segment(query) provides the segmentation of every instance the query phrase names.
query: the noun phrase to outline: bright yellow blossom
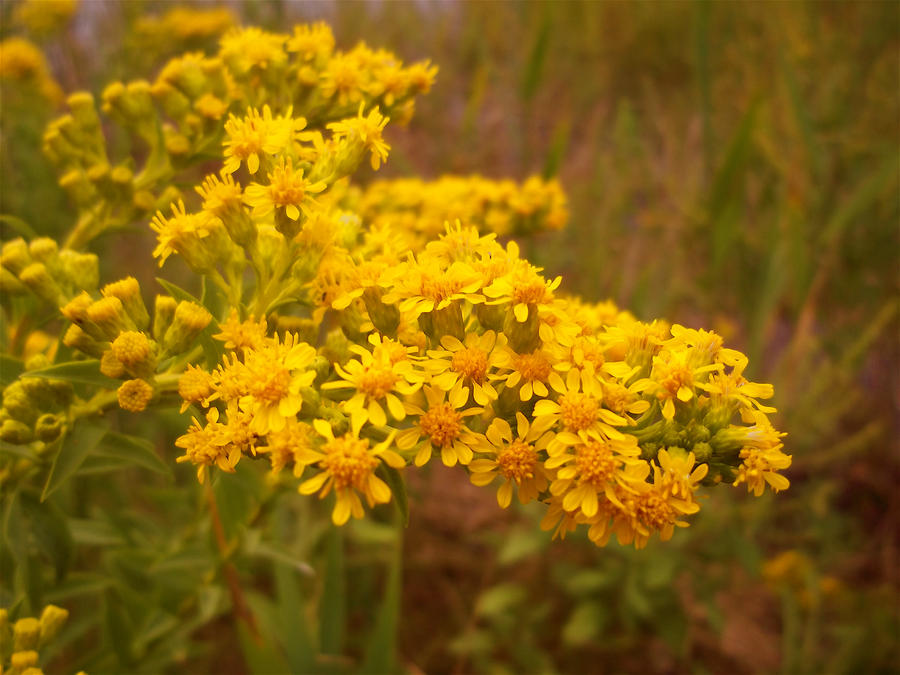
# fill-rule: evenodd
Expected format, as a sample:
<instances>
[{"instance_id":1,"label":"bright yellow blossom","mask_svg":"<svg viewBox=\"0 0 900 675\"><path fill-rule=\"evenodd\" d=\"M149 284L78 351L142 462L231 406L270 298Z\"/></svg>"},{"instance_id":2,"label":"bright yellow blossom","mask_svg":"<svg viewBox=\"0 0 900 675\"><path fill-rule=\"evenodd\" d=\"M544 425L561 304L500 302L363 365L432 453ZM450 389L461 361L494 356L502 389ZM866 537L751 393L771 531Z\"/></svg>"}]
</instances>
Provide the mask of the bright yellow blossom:
<instances>
[{"instance_id":1,"label":"bright yellow blossom","mask_svg":"<svg viewBox=\"0 0 900 675\"><path fill-rule=\"evenodd\" d=\"M424 391L428 409L425 410L411 403L406 404L406 414L418 417L418 421L410 428L399 433L397 437L397 446L402 450L410 450L419 445L414 461L416 466L422 466L429 461L434 451L440 451L442 462L447 466L453 466L458 463L466 465L472 460L475 437L465 425L465 418L483 413L482 407L463 408L465 403L446 401L446 393L435 387L426 385Z\"/></svg>"},{"instance_id":2,"label":"bright yellow blossom","mask_svg":"<svg viewBox=\"0 0 900 675\"><path fill-rule=\"evenodd\" d=\"M477 445L476 452L490 454L491 458L480 458L472 460L469 465L471 483L480 486L490 485L499 474L504 480L497 493L498 504L503 508L507 508L511 502L514 484L521 504L525 504L537 498L548 486L548 471L542 463L541 454L555 435L550 429L551 423L546 419L532 423L520 412L516 412L517 427L515 436L508 422L501 418L494 418L485 433L484 440Z\"/></svg>"},{"instance_id":3,"label":"bright yellow blossom","mask_svg":"<svg viewBox=\"0 0 900 675\"><path fill-rule=\"evenodd\" d=\"M371 448L369 440L359 438L360 426L353 422L350 433L335 438L330 424L320 419L314 419L312 425L325 440L320 451L310 450L305 453L306 463L316 465L322 472L299 485L300 494L311 494L319 491L320 498L324 498L333 488L337 497L332 514L334 525L343 525L350 517L361 518L365 513L358 493L365 497L370 508L376 504L390 502L391 492L386 483L374 474L381 461L393 468L402 468L406 464L401 456L389 448L393 441L393 435Z\"/></svg>"},{"instance_id":4,"label":"bright yellow blossom","mask_svg":"<svg viewBox=\"0 0 900 675\"><path fill-rule=\"evenodd\" d=\"M244 200L253 210L254 217L258 218L266 216L274 210L283 209L286 216L292 220L297 220L302 212L307 219L310 215L311 208L320 206L311 195L326 190L326 183L321 181L313 182L304 177L302 169L294 169L291 159L283 160L268 173L269 184L252 183L246 188Z\"/></svg>"}]
</instances>

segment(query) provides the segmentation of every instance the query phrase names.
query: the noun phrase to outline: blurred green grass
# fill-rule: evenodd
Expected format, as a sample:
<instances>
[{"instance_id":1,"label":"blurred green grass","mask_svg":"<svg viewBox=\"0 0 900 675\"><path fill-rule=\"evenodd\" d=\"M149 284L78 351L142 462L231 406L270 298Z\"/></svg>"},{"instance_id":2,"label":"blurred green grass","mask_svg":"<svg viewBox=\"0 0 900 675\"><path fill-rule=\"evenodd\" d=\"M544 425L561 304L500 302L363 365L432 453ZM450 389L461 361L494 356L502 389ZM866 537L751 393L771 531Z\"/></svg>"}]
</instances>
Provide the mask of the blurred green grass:
<instances>
[{"instance_id":1,"label":"blurred green grass","mask_svg":"<svg viewBox=\"0 0 900 675\"><path fill-rule=\"evenodd\" d=\"M752 502L717 489L693 527L638 553L617 547L596 551L582 540L542 546L529 511L500 516L491 498L471 497L465 515L448 508L441 479L468 496L466 481L431 474L421 478L406 547L400 638L401 662L428 672L673 672L890 672L898 662L898 579L900 335L898 273L900 218L900 79L897 5L890 3L674 3L312 3L228 2L247 21L280 30L300 20L326 19L345 48L359 39L389 47L405 59L430 57L442 70L409 128L391 132L392 156L381 176L480 172L489 176L559 175L571 199L572 220L566 231L525 243L525 253L552 272L565 274L564 289L591 299L611 298L637 315L715 329L751 357L750 378L775 383L778 424L794 457L789 492ZM85 1L68 34L45 46L64 88L99 89L103 82L161 63L167 53L150 54L133 44L89 36L123 35L142 12L166 10L168 3ZM52 233L66 226L62 201L35 146L45 117L22 119L8 100L1 118L6 141L0 150L4 211Z\"/></svg>"}]
</instances>

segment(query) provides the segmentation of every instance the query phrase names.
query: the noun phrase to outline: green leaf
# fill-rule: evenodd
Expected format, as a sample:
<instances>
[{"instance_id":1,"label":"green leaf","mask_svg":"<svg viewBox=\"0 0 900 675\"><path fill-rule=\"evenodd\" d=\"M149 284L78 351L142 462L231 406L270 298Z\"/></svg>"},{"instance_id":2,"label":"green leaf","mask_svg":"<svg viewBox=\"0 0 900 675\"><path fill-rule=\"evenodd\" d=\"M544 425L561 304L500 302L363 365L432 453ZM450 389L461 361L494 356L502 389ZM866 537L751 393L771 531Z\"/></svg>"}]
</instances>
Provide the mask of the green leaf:
<instances>
[{"instance_id":1,"label":"green leaf","mask_svg":"<svg viewBox=\"0 0 900 675\"><path fill-rule=\"evenodd\" d=\"M108 589L104 596L104 641L107 651L112 650L118 658L120 665L119 672L127 672L133 670L129 666L134 662L133 646L133 626L122 601L114 591Z\"/></svg>"},{"instance_id":2,"label":"green leaf","mask_svg":"<svg viewBox=\"0 0 900 675\"><path fill-rule=\"evenodd\" d=\"M93 454L97 457L120 460L124 463L130 463L149 470L167 475L172 475L171 467L157 455L151 442L144 439L115 432L108 432Z\"/></svg>"},{"instance_id":3,"label":"green leaf","mask_svg":"<svg viewBox=\"0 0 900 675\"><path fill-rule=\"evenodd\" d=\"M296 569L280 563L274 563L276 589L278 625L281 639L291 671L295 673L312 672L315 658L315 650L304 610L304 602L297 579Z\"/></svg>"},{"instance_id":4,"label":"green leaf","mask_svg":"<svg viewBox=\"0 0 900 675\"><path fill-rule=\"evenodd\" d=\"M494 617L509 613L526 598L525 590L519 585L509 582L494 586L482 594L478 599L476 607L476 614L485 617Z\"/></svg>"},{"instance_id":5,"label":"green leaf","mask_svg":"<svg viewBox=\"0 0 900 675\"><path fill-rule=\"evenodd\" d=\"M162 278L157 277L156 280L175 300L192 302L203 307L201 300L175 284L168 281Z\"/></svg>"},{"instance_id":6,"label":"green leaf","mask_svg":"<svg viewBox=\"0 0 900 675\"><path fill-rule=\"evenodd\" d=\"M553 27L549 13L545 12L537 31L522 78L520 93L523 99L528 100L532 98L537 91L541 81Z\"/></svg>"},{"instance_id":7,"label":"green leaf","mask_svg":"<svg viewBox=\"0 0 900 675\"><path fill-rule=\"evenodd\" d=\"M23 492L21 496L21 506L28 521L32 539L39 550L43 553L53 566L57 582L63 578L71 561L73 549L73 542L65 516L61 509L50 502L41 502L36 495Z\"/></svg>"},{"instance_id":8,"label":"green leaf","mask_svg":"<svg viewBox=\"0 0 900 675\"><path fill-rule=\"evenodd\" d=\"M96 448L107 432L106 422L81 420L75 424L68 434L61 439L59 450L56 454L41 496L41 501L45 500L76 472L83 462Z\"/></svg>"},{"instance_id":9,"label":"green leaf","mask_svg":"<svg viewBox=\"0 0 900 675\"><path fill-rule=\"evenodd\" d=\"M385 464L382 464L379 471L391 490L396 504L402 519L404 527L408 526L409 520L409 514L408 497L404 478L398 470Z\"/></svg>"},{"instance_id":10,"label":"green leaf","mask_svg":"<svg viewBox=\"0 0 900 675\"><path fill-rule=\"evenodd\" d=\"M9 214L0 214L0 223L8 226L26 239L34 239L38 237L38 235L33 228L26 223L23 219Z\"/></svg>"},{"instance_id":11,"label":"green leaf","mask_svg":"<svg viewBox=\"0 0 900 675\"><path fill-rule=\"evenodd\" d=\"M0 354L0 384L5 386L15 381L24 370L24 366L21 361L6 354Z\"/></svg>"},{"instance_id":12,"label":"green leaf","mask_svg":"<svg viewBox=\"0 0 900 675\"><path fill-rule=\"evenodd\" d=\"M390 564L384 593L376 620L376 624L367 646L365 660L361 672L375 675L397 672L396 649L401 597L402 557L402 529L398 520L396 529L397 535L392 558Z\"/></svg>"},{"instance_id":13,"label":"green leaf","mask_svg":"<svg viewBox=\"0 0 900 675\"><path fill-rule=\"evenodd\" d=\"M59 379L82 384L103 387L109 389L116 389L121 383L117 380L107 377L100 372L100 360L92 360L72 361L53 365L40 369L24 372L20 377L38 377L50 379Z\"/></svg>"},{"instance_id":14,"label":"green leaf","mask_svg":"<svg viewBox=\"0 0 900 675\"><path fill-rule=\"evenodd\" d=\"M320 629L321 651L330 654L342 654L344 640L344 627L346 615L346 585L344 576L343 535L339 527L331 527L326 535L326 561L324 585L320 607Z\"/></svg>"},{"instance_id":15,"label":"green leaf","mask_svg":"<svg viewBox=\"0 0 900 675\"><path fill-rule=\"evenodd\" d=\"M276 646L275 640L266 639L278 630L276 613L271 602L266 598L258 594L248 592L247 599L250 610L256 620L262 639L253 637L244 621L240 620L235 621L242 653L249 672L256 674L277 673L286 673L290 672L284 656Z\"/></svg>"},{"instance_id":16,"label":"green leaf","mask_svg":"<svg viewBox=\"0 0 900 675\"><path fill-rule=\"evenodd\" d=\"M509 565L542 551L546 547L547 539L545 533L535 529L512 531L506 538L498 552L498 562L503 565Z\"/></svg>"},{"instance_id":17,"label":"green leaf","mask_svg":"<svg viewBox=\"0 0 900 675\"><path fill-rule=\"evenodd\" d=\"M251 513L258 503L258 497L261 489L260 478L247 461L238 465L234 473L218 471L213 487L217 506L226 537L230 542L244 528Z\"/></svg>"},{"instance_id":18,"label":"green leaf","mask_svg":"<svg viewBox=\"0 0 900 675\"><path fill-rule=\"evenodd\" d=\"M0 455L3 455L22 458L32 460L36 460L37 456L32 448L28 445L18 445L6 442L7 441L0 441Z\"/></svg>"},{"instance_id":19,"label":"green leaf","mask_svg":"<svg viewBox=\"0 0 900 675\"><path fill-rule=\"evenodd\" d=\"M69 518L69 526L74 542L80 546L92 546L109 547L125 545L127 541L120 531L109 522L105 520Z\"/></svg>"},{"instance_id":20,"label":"green leaf","mask_svg":"<svg viewBox=\"0 0 900 675\"><path fill-rule=\"evenodd\" d=\"M563 627L562 634L563 641L570 646L581 646L597 639L601 634L606 624L607 618L607 613L599 603L593 602L583 602L576 606Z\"/></svg>"}]
</instances>

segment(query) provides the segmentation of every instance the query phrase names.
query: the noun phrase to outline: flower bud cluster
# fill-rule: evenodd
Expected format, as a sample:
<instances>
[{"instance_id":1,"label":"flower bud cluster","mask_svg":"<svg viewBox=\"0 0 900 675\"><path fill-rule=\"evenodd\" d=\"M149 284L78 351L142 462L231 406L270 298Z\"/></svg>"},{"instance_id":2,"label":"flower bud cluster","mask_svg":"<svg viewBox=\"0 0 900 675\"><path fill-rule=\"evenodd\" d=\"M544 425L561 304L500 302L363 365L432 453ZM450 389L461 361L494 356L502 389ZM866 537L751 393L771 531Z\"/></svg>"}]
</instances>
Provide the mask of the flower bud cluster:
<instances>
[{"instance_id":1,"label":"flower bud cluster","mask_svg":"<svg viewBox=\"0 0 900 675\"><path fill-rule=\"evenodd\" d=\"M65 303L83 289L96 289L99 281L99 267L97 255L89 253L81 253L68 249L60 250L56 241L46 237L37 238L27 243L21 237L3 243L0 253L0 291L13 295L30 294L51 305L57 306Z\"/></svg>"},{"instance_id":2,"label":"flower bud cluster","mask_svg":"<svg viewBox=\"0 0 900 675\"><path fill-rule=\"evenodd\" d=\"M542 230L558 230L565 226L569 216L565 194L557 180L546 181L534 175L520 184L510 180L491 180L476 175L468 177L446 176L430 182L415 178L408 178L375 182L364 192L357 208L363 219L376 225L387 224L420 232L426 239L432 239L442 232L445 223L457 220L500 235L527 235Z\"/></svg>"},{"instance_id":3,"label":"flower bud cluster","mask_svg":"<svg viewBox=\"0 0 900 675\"><path fill-rule=\"evenodd\" d=\"M40 665L40 650L52 642L68 619L68 611L54 605L47 605L43 610L39 619L32 617L21 618L14 622L10 621L8 609L0 609L0 672L16 675L43 675Z\"/></svg>"},{"instance_id":4,"label":"flower bud cluster","mask_svg":"<svg viewBox=\"0 0 900 675\"><path fill-rule=\"evenodd\" d=\"M333 129L334 141L346 138L347 142L322 149L328 157L310 183L337 179L354 171L364 153L371 150L373 167L386 157L387 147L379 138L388 115L404 121L412 114L414 97L429 90L437 70L426 61L406 66L391 53L359 44L347 53L337 50L329 27L321 23L296 26L292 35L269 33L256 28L233 29L222 36L216 56L193 52L171 59L152 82L141 80L109 84L102 94L102 111L134 138L134 147L146 149L124 158L110 157L93 96L82 91L68 99L69 112L50 124L44 136L44 150L60 172L60 182L83 214L68 243L77 249L108 228L123 226L176 202L181 196L172 181L178 173L207 159L218 150L223 122L232 141L223 149L229 173L245 158L251 175L275 145L317 137L293 135L307 124L318 132L359 112L359 121L349 120ZM199 33L221 30L230 23L224 12L201 12L207 26ZM263 177L278 167L263 161ZM166 26L180 15L167 15L161 20ZM263 147L245 149L246 142ZM304 115L294 119L292 110ZM291 169L298 169L297 156Z\"/></svg>"},{"instance_id":5,"label":"flower bud cluster","mask_svg":"<svg viewBox=\"0 0 900 675\"><path fill-rule=\"evenodd\" d=\"M4 388L2 394L2 408L0 408L0 437L4 442L20 445L38 441L46 444L56 440L64 430L66 423L66 411L73 399L73 389L71 383L62 380L28 376L19 378ZM46 356L39 354L29 359L25 365L25 372L40 369L51 364Z\"/></svg>"}]
</instances>

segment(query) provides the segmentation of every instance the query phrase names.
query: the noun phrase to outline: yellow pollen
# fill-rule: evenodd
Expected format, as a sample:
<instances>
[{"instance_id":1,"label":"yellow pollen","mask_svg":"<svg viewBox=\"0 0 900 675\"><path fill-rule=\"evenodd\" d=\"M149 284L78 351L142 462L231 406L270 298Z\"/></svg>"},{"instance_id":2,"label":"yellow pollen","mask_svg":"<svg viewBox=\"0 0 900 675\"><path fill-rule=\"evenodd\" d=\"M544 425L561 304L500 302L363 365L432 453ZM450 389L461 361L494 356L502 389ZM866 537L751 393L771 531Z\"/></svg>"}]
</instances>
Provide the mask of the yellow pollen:
<instances>
[{"instance_id":1,"label":"yellow pollen","mask_svg":"<svg viewBox=\"0 0 900 675\"><path fill-rule=\"evenodd\" d=\"M478 384L483 383L486 375L488 364L487 354L482 350L476 347L470 347L458 351L453 354L451 365L452 370L462 375L469 380Z\"/></svg>"},{"instance_id":2,"label":"yellow pollen","mask_svg":"<svg viewBox=\"0 0 900 675\"><path fill-rule=\"evenodd\" d=\"M112 344L112 351L116 358L123 364L127 366L140 364L148 358L151 350L151 345L149 339L142 333L135 331L126 331L119 334Z\"/></svg>"},{"instance_id":3,"label":"yellow pollen","mask_svg":"<svg viewBox=\"0 0 900 675\"><path fill-rule=\"evenodd\" d=\"M675 514L671 506L658 494L654 491L650 491L640 496L637 500L636 507L636 515L644 524L656 529L660 530L675 520Z\"/></svg>"},{"instance_id":4,"label":"yellow pollen","mask_svg":"<svg viewBox=\"0 0 900 675\"><path fill-rule=\"evenodd\" d=\"M570 431L581 431L587 429L596 422L600 403L593 397L579 392L570 392L560 398L559 402L561 409L561 419L564 426Z\"/></svg>"},{"instance_id":5,"label":"yellow pollen","mask_svg":"<svg viewBox=\"0 0 900 675\"><path fill-rule=\"evenodd\" d=\"M625 412L628 405L631 403L633 396L624 386L616 384L609 384L604 389L604 400L607 407L614 412L621 414Z\"/></svg>"},{"instance_id":6,"label":"yellow pollen","mask_svg":"<svg viewBox=\"0 0 900 675\"><path fill-rule=\"evenodd\" d=\"M337 490L350 487L363 491L367 488L368 480L373 470L378 465L378 460L369 453L369 441L354 438L349 434L326 444L323 448L325 455L320 464L333 478Z\"/></svg>"},{"instance_id":7,"label":"yellow pollen","mask_svg":"<svg viewBox=\"0 0 900 675\"><path fill-rule=\"evenodd\" d=\"M427 276L422 279L420 292L423 297L439 302L449 297L458 291L461 285L458 281L449 280L441 278L436 278Z\"/></svg>"},{"instance_id":8,"label":"yellow pollen","mask_svg":"<svg viewBox=\"0 0 900 675\"><path fill-rule=\"evenodd\" d=\"M535 280L530 282L524 283L515 287L512 294L512 298L514 303L536 304L540 302L544 299L546 292L546 288L543 280Z\"/></svg>"},{"instance_id":9,"label":"yellow pollen","mask_svg":"<svg viewBox=\"0 0 900 675\"><path fill-rule=\"evenodd\" d=\"M514 361L514 369L519 372L522 378L527 381L531 381L538 380L543 381L547 379L550 374L551 366L546 357L539 353L534 353L530 354L523 354L516 357Z\"/></svg>"},{"instance_id":10,"label":"yellow pollen","mask_svg":"<svg viewBox=\"0 0 900 675\"><path fill-rule=\"evenodd\" d=\"M270 174L271 184L269 189L272 202L277 206L297 205L303 202L306 194L307 181L302 176L302 172L294 173L289 166L285 168L276 168L273 174Z\"/></svg>"},{"instance_id":11,"label":"yellow pollen","mask_svg":"<svg viewBox=\"0 0 900 675\"><path fill-rule=\"evenodd\" d=\"M394 374L390 368L371 366L359 375L357 382L357 386L358 390L375 399L380 399L385 397L393 388L399 377Z\"/></svg>"},{"instance_id":12,"label":"yellow pollen","mask_svg":"<svg viewBox=\"0 0 900 675\"><path fill-rule=\"evenodd\" d=\"M608 444L598 441L592 440L584 444L578 446L576 451L575 460L581 482L589 483L598 488L603 488L613 477L617 467L617 462Z\"/></svg>"},{"instance_id":13,"label":"yellow pollen","mask_svg":"<svg viewBox=\"0 0 900 675\"><path fill-rule=\"evenodd\" d=\"M674 396L682 386L689 387L693 387L693 373L689 368L682 366L676 366L670 368L665 379L662 380L661 384L670 394Z\"/></svg>"},{"instance_id":14,"label":"yellow pollen","mask_svg":"<svg viewBox=\"0 0 900 675\"><path fill-rule=\"evenodd\" d=\"M277 402L284 398L288 395L291 381L291 376L288 370L284 368L275 368L271 371L258 374L260 378L251 381L250 388L251 394L258 400L269 402Z\"/></svg>"},{"instance_id":15,"label":"yellow pollen","mask_svg":"<svg viewBox=\"0 0 900 675\"><path fill-rule=\"evenodd\" d=\"M497 458L501 473L505 478L514 480L518 483L525 479L530 479L534 477L534 471L537 460L537 454L531 445L517 439L500 453Z\"/></svg>"},{"instance_id":16,"label":"yellow pollen","mask_svg":"<svg viewBox=\"0 0 900 675\"><path fill-rule=\"evenodd\" d=\"M461 423L462 415L456 411L448 403L443 403L431 409L420 418L419 424L424 434L428 436L434 446L441 447L449 447L459 436L462 427Z\"/></svg>"}]
</instances>

